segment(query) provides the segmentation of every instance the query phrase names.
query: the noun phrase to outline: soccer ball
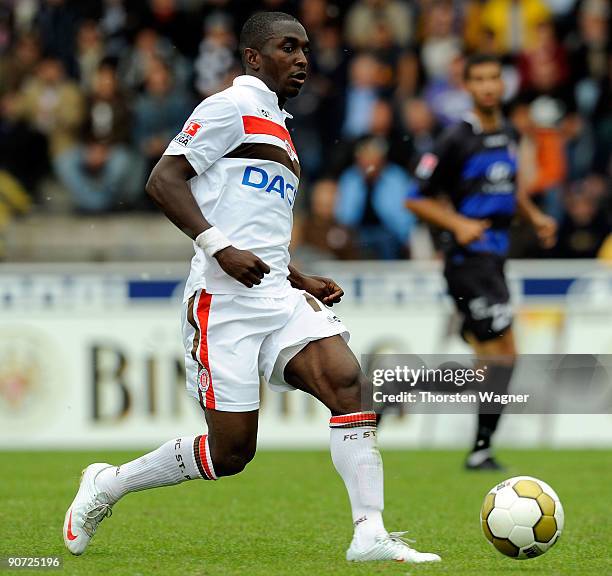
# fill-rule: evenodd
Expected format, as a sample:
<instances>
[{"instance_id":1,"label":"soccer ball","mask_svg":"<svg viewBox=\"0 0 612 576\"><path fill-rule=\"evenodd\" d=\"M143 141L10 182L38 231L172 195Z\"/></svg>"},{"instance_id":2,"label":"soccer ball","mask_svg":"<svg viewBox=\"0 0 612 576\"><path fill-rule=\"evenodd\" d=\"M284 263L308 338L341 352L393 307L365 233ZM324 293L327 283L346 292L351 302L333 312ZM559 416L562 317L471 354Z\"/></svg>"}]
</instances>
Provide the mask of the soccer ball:
<instances>
[{"instance_id":1,"label":"soccer ball","mask_svg":"<svg viewBox=\"0 0 612 576\"><path fill-rule=\"evenodd\" d=\"M502 482L489 491L485 498L480 515L482 530L488 541L502 554L517 559L533 558L542 554L551 548L558 539L564 527L564 512L560 501L554 490L545 482L529 476L518 476Z\"/></svg>"}]
</instances>

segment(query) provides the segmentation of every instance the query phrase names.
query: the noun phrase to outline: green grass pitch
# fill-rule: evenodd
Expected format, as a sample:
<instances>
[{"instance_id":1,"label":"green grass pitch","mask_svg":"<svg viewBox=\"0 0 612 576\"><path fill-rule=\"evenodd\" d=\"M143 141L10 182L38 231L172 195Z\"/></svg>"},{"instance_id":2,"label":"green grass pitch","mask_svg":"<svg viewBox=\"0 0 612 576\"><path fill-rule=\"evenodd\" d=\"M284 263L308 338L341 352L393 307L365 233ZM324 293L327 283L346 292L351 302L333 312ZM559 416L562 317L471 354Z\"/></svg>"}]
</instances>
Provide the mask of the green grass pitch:
<instances>
[{"instance_id":1,"label":"green grass pitch","mask_svg":"<svg viewBox=\"0 0 612 576\"><path fill-rule=\"evenodd\" d=\"M243 474L214 483L197 481L130 495L115 506L113 517L104 521L86 553L76 559L64 550L61 533L65 509L73 498L81 469L93 461L123 462L137 456L133 453L102 452L94 453L0 453L0 556L62 555L65 567L56 573L83 575L154 575L267 576L418 575L587 575L607 576L612 573L610 554L612 539L612 451L501 451L499 457L511 467L506 473L467 473L461 469L463 453L442 451L384 451L387 529L410 531L418 549L439 552L444 560L440 564L423 566L400 564L349 564L343 559L352 531L346 492L326 452L260 452ZM487 543L479 528L479 510L485 493L500 480L523 473L547 480L560 495L566 514L565 531L557 545L541 558L519 561L503 557ZM22 575L35 572L19 570Z\"/></svg>"}]
</instances>

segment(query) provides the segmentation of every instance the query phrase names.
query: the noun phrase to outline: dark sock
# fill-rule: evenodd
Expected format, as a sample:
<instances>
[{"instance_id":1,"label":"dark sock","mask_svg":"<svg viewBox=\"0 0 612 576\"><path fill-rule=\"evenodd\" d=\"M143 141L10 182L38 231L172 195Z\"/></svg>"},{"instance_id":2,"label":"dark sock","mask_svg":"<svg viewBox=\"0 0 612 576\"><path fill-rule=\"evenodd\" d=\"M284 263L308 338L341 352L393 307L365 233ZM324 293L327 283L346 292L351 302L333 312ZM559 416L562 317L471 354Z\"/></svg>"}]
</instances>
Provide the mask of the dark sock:
<instances>
[{"instance_id":1,"label":"dark sock","mask_svg":"<svg viewBox=\"0 0 612 576\"><path fill-rule=\"evenodd\" d=\"M491 439L496 430L503 410L503 406L499 404L482 402L479 409L477 433L474 445L473 451L489 449L491 443ZM497 394L506 394L508 390L514 368L514 365L490 365L489 372L486 381L486 390L495 392Z\"/></svg>"},{"instance_id":2,"label":"dark sock","mask_svg":"<svg viewBox=\"0 0 612 576\"><path fill-rule=\"evenodd\" d=\"M497 427L501 414L502 413L494 414L488 414L478 413L478 424L476 437L473 449L473 451L488 449L490 446L491 438Z\"/></svg>"}]
</instances>

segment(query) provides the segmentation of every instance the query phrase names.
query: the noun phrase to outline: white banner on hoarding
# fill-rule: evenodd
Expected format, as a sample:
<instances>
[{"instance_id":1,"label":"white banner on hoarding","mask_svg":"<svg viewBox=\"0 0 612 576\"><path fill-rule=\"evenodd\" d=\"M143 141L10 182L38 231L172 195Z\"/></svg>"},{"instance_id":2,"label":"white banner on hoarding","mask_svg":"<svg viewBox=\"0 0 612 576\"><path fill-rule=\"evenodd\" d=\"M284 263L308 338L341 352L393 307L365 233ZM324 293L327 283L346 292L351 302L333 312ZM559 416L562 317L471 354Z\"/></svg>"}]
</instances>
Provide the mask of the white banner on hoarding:
<instances>
[{"instance_id":1,"label":"white banner on hoarding","mask_svg":"<svg viewBox=\"0 0 612 576\"><path fill-rule=\"evenodd\" d=\"M157 304L135 304L106 308L96 304L88 308L40 310L5 310L0 320L0 449L44 448L151 447L177 435L202 433L206 425L198 405L184 391L183 353L179 323L180 305L173 300ZM357 355L376 352L459 353L467 349L453 331L451 306L433 302L401 306L379 304L341 304L337 311L352 332L351 346ZM585 311L538 305L520 310L516 327L520 349L529 353L612 352L611 310ZM261 447L325 447L328 442L327 411L300 391L282 395L263 388L259 442ZM553 446L612 445L612 415L514 415L504 419L499 435L500 444L519 446L549 445ZM476 423L473 415L413 415L388 417L380 432L381 445L420 447L468 446Z\"/></svg>"}]
</instances>

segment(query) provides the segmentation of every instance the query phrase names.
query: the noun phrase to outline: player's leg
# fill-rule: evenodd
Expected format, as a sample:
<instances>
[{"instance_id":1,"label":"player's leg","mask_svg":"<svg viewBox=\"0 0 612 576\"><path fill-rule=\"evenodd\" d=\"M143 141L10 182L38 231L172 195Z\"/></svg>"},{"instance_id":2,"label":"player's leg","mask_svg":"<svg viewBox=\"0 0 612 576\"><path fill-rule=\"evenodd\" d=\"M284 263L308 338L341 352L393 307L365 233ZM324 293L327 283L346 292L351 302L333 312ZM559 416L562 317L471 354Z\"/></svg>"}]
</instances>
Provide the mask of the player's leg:
<instances>
[{"instance_id":1,"label":"player's leg","mask_svg":"<svg viewBox=\"0 0 612 576\"><path fill-rule=\"evenodd\" d=\"M513 372L517 353L512 328L508 328L505 332L495 339L484 341L480 341L468 332L466 336L467 340L482 363L487 365L487 377L485 383L487 389L500 394L505 394L509 387ZM466 460L466 468L473 470L489 470L502 469L501 465L495 459L491 451L491 443L500 421L503 406L498 404L481 402L479 409L476 434L473 447Z\"/></svg>"},{"instance_id":2,"label":"player's leg","mask_svg":"<svg viewBox=\"0 0 612 576\"><path fill-rule=\"evenodd\" d=\"M330 445L332 460L347 489L351 505L354 527L354 537L347 554L347 559L357 561L392 560L412 562L423 562L440 560L436 554L424 554L412 549L402 539L399 533L388 534L383 524L382 513L384 505L382 459L377 446L375 413L371 410L372 396L369 383L360 368L357 360L341 336L337 335L310 342L288 362L284 370L285 382L308 393L319 399L331 411L330 428Z\"/></svg>"},{"instance_id":3,"label":"player's leg","mask_svg":"<svg viewBox=\"0 0 612 576\"><path fill-rule=\"evenodd\" d=\"M78 492L66 514L64 526L64 542L72 554L82 554L102 519L110 515L112 506L120 499L132 492L172 485L195 479L214 480L220 477L239 473L254 456L256 446L259 400L259 380L257 362L259 347L266 333L266 324L261 320L256 326L261 332L249 333L244 320L255 312L244 308L230 296L213 296L199 290L188 302L183 315L183 324L186 353L187 388L191 395L198 399L205 412L208 429L206 434L178 437L168 441L155 450L129 462L116 466L104 463L91 464L84 471ZM238 364L226 355L227 350L237 354L244 360ZM243 336L238 343L237 333Z\"/></svg>"},{"instance_id":4,"label":"player's leg","mask_svg":"<svg viewBox=\"0 0 612 576\"><path fill-rule=\"evenodd\" d=\"M512 328L512 314L509 291L506 283L502 262L494 259L487 259L482 262L480 270L472 275L474 289L478 292L476 302L486 302L485 307L480 304L470 307L466 316L465 337L482 363L488 366L485 384L487 388L500 394L506 394L511 381L517 353ZM491 449L492 440L501 420L503 405L481 402L479 409L476 434L474 444L466 459L466 468L470 470L499 470L504 469L495 458Z\"/></svg>"},{"instance_id":5,"label":"player's leg","mask_svg":"<svg viewBox=\"0 0 612 576\"><path fill-rule=\"evenodd\" d=\"M234 475L242 471L255 454L258 422L258 410L247 412L225 412L207 409L205 415L208 429L206 434L179 437L165 443L155 450L125 464L104 468L96 477L96 485L99 490L108 494L111 505L115 503L126 494L147 489L178 484L188 480L215 480L220 477Z\"/></svg>"},{"instance_id":6,"label":"player's leg","mask_svg":"<svg viewBox=\"0 0 612 576\"><path fill-rule=\"evenodd\" d=\"M450 294L463 318L462 335L471 346L479 360L488 366L485 385L490 389L504 393L507 389L511 379L516 353L512 331L512 313L509 291L505 280L503 260L491 255L475 255L458 262L447 262L445 274ZM490 447L492 438L498 426L501 414L499 405L480 403L476 436L473 447L465 462L466 468L473 470L489 470L502 468L493 457Z\"/></svg>"},{"instance_id":7,"label":"player's leg","mask_svg":"<svg viewBox=\"0 0 612 576\"><path fill-rule=\"evenodd\" d=\"M206 417L208 428L207 434L178 437L165 443L158 448L136 459L117 466L105 463L96 463L87 467L83 472L78 492L66 514L64 525L64 541L71 553L78 555L83 553L101 521L112 514L112 506L129 493L178 484L188 480L216 480L220 477L238 474L254 456L256 447L258 411L241 413L207 410Z\"/></svg>"},{"instance_id":8,"label":"player's leg","mask_svg":"<svg viewBox=\"0 0 612 576\"><path fill-rule=\"evenodd\" d=\"M383 504L383 467L376 441L376 415L362 406L361 387L367 389L368 384L355 357L340 336L334 336L310 343L287 363L284 374L287 383L316 397L330 410L330 446L333 463L345 483L351 503L356 538L371 543L378 536L386 534L382 518Z\"/></svg>"}]
</instances>

